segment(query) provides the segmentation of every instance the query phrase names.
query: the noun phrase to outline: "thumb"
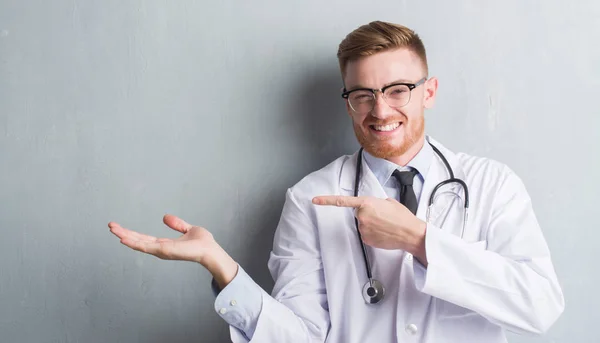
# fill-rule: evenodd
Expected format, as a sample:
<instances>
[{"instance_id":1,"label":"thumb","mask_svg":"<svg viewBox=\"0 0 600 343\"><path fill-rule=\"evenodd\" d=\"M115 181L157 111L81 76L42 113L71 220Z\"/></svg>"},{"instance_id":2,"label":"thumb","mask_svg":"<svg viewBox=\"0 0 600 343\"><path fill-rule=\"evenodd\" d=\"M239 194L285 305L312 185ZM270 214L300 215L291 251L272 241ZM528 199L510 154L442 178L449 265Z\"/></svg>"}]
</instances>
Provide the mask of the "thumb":
<instances>
[{"instance_id":1,"label":"thumb","mask_svg":"<svg viewBox=\"0 0 600 343\"><path fill-rule=\"evenodd\" d=\"M191 227L192 229L192 225L179 218L178 217L173 215L168 214L163 217L163 222L168 226L173 229L182 233L186 234Z\"/></svg>"}]
</instances>

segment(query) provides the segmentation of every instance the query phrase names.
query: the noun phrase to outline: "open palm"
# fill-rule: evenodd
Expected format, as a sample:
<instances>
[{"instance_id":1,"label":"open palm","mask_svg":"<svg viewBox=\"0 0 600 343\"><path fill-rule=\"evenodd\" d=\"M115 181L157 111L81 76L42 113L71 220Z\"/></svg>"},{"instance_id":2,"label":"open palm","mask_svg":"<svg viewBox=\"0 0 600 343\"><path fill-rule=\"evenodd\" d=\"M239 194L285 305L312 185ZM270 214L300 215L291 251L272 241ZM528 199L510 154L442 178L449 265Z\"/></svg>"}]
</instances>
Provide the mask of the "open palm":
<instances>
[{"instance_id":1,"label":"open palm","mask_svg":"<svg viewBox=\"0 0 600 343\"><path fill-rule=\"evenodd\" d=\"M124 228L117 223L111 221L108 225L112 233L121 239L121 243L135 250L150 254L162 259L169 260L178 260L193 261L201 263L203 258L208 250L214 248L216 243L212 234L204 228L198 226L194 226L175 216L171 215L166 215L163 219L164 224L184 235L174 239L164 238L159 238L143 234Z\"/></svg>"}]
</instances>

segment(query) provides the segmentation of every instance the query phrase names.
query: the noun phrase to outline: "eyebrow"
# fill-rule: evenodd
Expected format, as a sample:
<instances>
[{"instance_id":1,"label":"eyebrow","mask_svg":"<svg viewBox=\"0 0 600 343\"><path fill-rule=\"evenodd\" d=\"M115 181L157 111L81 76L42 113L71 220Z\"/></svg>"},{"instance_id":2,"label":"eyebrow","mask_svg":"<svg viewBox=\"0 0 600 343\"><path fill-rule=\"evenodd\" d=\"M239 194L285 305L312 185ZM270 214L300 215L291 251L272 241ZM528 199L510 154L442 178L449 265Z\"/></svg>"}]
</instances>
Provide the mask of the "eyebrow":
<instances>
[{"instance_id":1,"label":"eyebrow","mask_svg":"<svg viewBox=\"0 0 600 343\"><path fill-rule=\"evenodd\" d=\"M412 81L405 79L397 79L397 80L384 84L383 88L393 84L402 83L413 83ZM357 89L371 89L373 88L366 87L359 84L359 85L349 88L346 90L351 91Z\"/></svg>"}]
</instances>

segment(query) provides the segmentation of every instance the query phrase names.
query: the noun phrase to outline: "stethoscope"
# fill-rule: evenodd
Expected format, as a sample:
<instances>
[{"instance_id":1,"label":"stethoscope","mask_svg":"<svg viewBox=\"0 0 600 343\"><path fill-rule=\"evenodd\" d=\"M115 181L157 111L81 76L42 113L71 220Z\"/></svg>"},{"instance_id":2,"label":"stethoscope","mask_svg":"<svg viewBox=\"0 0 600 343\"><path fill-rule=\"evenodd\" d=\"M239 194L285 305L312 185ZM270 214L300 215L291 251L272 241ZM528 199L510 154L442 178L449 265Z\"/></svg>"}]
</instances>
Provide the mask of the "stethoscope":
<instances>
[{"instance_id":1,"label":"stethoscope","mask_svg":"<svg viewBox=\"0 0 600 343\"><path fill-rule=\"evenodd\" d=\"M429 142L430 145L442 161L449 175L449 178L437 184L434 188L429 198L426 218L426 222L429 222L430 211L433 206L436 192L443 186L452 183L457 183L461 185L464 191L464 217L461 235L462 239L467 221L469 202L468 187L464 181L455 177L452 169L447 160L444 156L434 145ZM356 229L361 246L366 268L366 272L368 280L363 287L363 296L366 302L370 304L374 304L380 302L384 297L385 293L385 289L380 281L372 277L371 268L366 248L358 228L358 220L355 216ZM357 197L361 174L362 166L362 157L363 147L358 152L354 190L354 196Z\"/></svg>"}]
</instances>

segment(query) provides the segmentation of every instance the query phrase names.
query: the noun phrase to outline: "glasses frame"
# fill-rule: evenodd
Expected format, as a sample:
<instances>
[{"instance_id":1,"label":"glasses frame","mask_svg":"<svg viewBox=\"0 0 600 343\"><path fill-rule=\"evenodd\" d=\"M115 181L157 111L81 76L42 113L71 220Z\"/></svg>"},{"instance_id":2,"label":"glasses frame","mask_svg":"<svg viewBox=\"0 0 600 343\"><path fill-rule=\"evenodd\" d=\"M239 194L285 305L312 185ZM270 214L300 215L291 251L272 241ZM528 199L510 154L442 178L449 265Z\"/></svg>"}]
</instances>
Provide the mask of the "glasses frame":
<instances>
[{"instance_id":1,"label":"glasses frame","mask_svg":"<svg viewBox=\"0 0 600 343\"><path fill-rule=\"evenodd\" d=\"M374 107L377 99L376 94L377 92L381 93L382 97L388 106L390 106L386 99L385 92L389 88L401 85L407 86L409 89L409 98L407 102L403 106L389 107L396 108L403 107L410 103L412 92L412 90L419 86L427 81L427 77L424 77L415 83L407 83L403 82L395 83L391 84L379 89L363 88L359 88L347 91L346 88L343 88L341 96L348 101L349 104L353 111L357 113L361 112L356 111L349 100L350 94L356 91L368 91L372 92L374 100L373 105L370 111L365 113L369 113Z\"/></svg>"}]
</instances>

